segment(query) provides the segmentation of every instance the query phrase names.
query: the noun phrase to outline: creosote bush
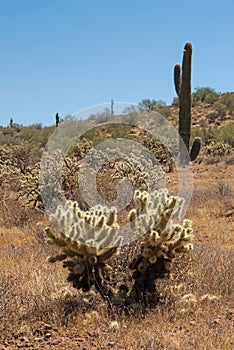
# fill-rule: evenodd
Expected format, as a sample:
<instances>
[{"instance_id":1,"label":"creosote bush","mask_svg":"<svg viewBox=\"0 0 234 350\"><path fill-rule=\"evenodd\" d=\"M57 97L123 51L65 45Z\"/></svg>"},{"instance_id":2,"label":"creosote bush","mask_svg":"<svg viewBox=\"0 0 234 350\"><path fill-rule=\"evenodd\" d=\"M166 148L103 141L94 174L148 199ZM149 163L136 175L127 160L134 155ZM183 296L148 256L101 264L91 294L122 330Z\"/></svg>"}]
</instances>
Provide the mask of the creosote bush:
<instances>
[{"instance_id":1,"label":"creosote bush","mask_svg":"<svg viewBox=\"0 0 234 350\"><path fill-rule=\"evenodd\" d=\"M94 286L104 299L111 304L127 308L138 303L144 303L148 294L158 297L155 281L159 278L169 277L173 266L173 262L176 256L191 251L193 247L191 242L193 238L191 221L185 219L181 225L177 223L181 216L184 203L183 199L175 196L171 196L165 188L150 193L138 190L133 194L134 207L128 214L128 221L135 238L135 244L140 247L138 255L133 256L129 267L132 271L132 281L127 284L122 283L116 291L112 286L110 275L111 267L108 263L112 257L120 252L124 236L120 235L121 228L118 222L117 211L115 207L109 208L99 205L92 207L86 211L81 210L77 202L68 200L64 205L58 206L56 211L50 218L57 229L46 228L47 243L56 246L60 251L57 255L47 257L50 263L62 261L64 266L69 272L67 280L72 283L74 288L87 292Z\"/></svg>"}]
</instances>

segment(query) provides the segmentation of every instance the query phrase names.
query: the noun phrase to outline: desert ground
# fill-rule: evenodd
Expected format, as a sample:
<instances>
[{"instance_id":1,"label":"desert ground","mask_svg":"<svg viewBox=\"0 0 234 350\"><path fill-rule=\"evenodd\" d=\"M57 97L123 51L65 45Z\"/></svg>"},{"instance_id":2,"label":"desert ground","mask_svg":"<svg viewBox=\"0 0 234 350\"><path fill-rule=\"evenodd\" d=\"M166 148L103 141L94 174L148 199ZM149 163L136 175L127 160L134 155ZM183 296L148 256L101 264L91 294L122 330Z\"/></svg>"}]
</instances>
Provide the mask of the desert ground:
<instances>
[{"instance_id":1,"label":"desert ground","mask_svg":"<svg viewBox=\"0 0 234 350\"><path fill-rule=\"evenodd\" d=\"M232 162L223 160L214 164L197 163L193 164L194 180L194 187L192 199L185 218L192 219L195 237L193 252L177 258L171 279L158 280L157 284L160 294L160 300L156 305L133 311L128 314L107 305L94 290L86 293L75 290L66 280L66 272L59 263L51 265L45 260L52 248L45 244L44 229L48 224L48 219L45 214L18 203L14 192L1 190L0 236L1 240L0 263L0 349L7 349L101 349L140 349L151 350L161 349L168 350L185 349L210 350L214 349L231 350L234 346L233 328L234 324L234 278L234 229L233 222L234 206L233 197L234 183ZM120 258L121 263L126 263L131 253L126 246Z\"/></svg>"}]
</instances>

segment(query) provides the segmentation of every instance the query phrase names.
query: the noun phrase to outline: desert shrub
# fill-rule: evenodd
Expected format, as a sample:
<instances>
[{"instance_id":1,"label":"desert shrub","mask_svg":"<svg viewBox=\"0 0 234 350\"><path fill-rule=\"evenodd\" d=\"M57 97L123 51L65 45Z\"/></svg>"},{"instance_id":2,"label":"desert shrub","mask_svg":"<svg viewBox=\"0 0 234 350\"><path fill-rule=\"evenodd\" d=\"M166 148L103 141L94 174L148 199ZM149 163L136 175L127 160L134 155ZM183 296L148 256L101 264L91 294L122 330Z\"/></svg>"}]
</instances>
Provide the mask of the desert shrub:
<instances>
[{"instance_id":1,"label":"desert shrub","mask_svg":"<svg viewBox=\"0 0 234 350\"><path fill-rule=\"evenodd\" d=\"M195 92L192 95L193 101L196 102L202 102L213 103L218 100L219 94L215 92L215 90L209 87L205 87L203 88L195 88Z\"/></svg>"},{"instance_id":2,"label":"desert shrub","mask_svg":"<svg viewBox=\"0 0 234 350\"><path fill-rule=\"evenodd\" d=\"M31 159L36 158L35 162L38 161L42 154L44 148L48 140L54 129L54 127L44 127L40 124L35 124L31 126L22 126L16 129L13 124L13 127L5 127L0 130L0 147L7 147L5 146L12 147L17 146L23 148L30 149Z\"/></svg>"},{"instance_id":3,"label":"desert shrub","mask_svg":"<svg viewBox=\"0 0 234 350\"><path fill-rule=\"evenodd\" d=\"M207 144L212 140L216 139L216 137L217 127L208 126L206 122L207 121L202 121L201 126L202 127L197 128L193 128L192 131L192 138L197 136L202 138L203 144Z\"/></svg>"},{"instance_id":4,"label":"desert shrub","mask_svg":"<svg viewBox=\"0 0 234 350\"><path fill-rule=\"evenodd\" d=\"M204 151L205 155L209 156L218 157L222 157L226 155L231 154L232 150L232 147L229 145L221 141L211 141L210 143L204 146Z\"/></svg>"},{"instance_id":5,"label":"desert shrub","mask_svg":"<svg viewBox=\"0 0 234 350\"><path fill-rule=\"evenodd\" d=\"M138 105L139 110L142 111L147 111L156 110L161 107L166 105L166 103L165 102L161 100L157 101L153 99L154 100L147 99L143 99Z\"/></svg>"},{"instance_id":6,"label":"desert shrub","mask_svg":"<svg viewBox=\"0 0 234 350\"><path fill-rule=\"evenodd\" d=\"M91 120L95 120L96 124L108 122L111 119L112 115L110 110L107 106L106 108L104 108L103 112L98 113L94 114L91 114L88 119Z\"/></svg>"},{"instance_id":7,"label":"desert shrub","mask_svg":"<svg viewBox=\"0 0 234 350\"><path fill-rule=\"evenodd\" d=\"M222 102L221 103L219 99L218 101L214 103L213 107L214 107L218 117L222 119L220 120L224 119L225 115L226 117L227 109L226 107Z\"/></svg>"},{"instance_id":8,"label":"desert shrub","mask_svg":"<svg viewBox=\"0 0 234 350\"><path fill-rule=\"evenodd\" d=\"M208 123L212 123L215 122L216 118L217 120L217 113L213 112L212 112L208 114L207 117Z\"/></svg>"},{"instance_id":9,"label":"desert shrub","mask_svg":"<svg viewBox=\"0 0 234 350\"><path fill-rule=\"evenodd\" d=\"M205 97L205 101L204 102L208 103L213 104L218 101L219 97L220 96L216 93L210 92L212 93L208 93Z\"/></svg>"},{"instance_id":10,"label":"desert shrub","mask_svg":"<svg viewBox=\"0 0 234 350\"><path fill-rule=\"evenodd\" d=\"M36 144L38 148L44 147L46 144L55 127L47 127L41 128L40 125L33 125L31 126L22 128L18 136L18 137L21 141L25 143L26 142L30 144L31 146Z\"/></svg>"},{"instance_id":11,"label":"desert shrub","mask_svg":"<svg viewBox=\"0 0 234 350\"><path fill-rule=\"evenodd\" d=\"M171 111L170 106L167 106L163 105L159 107L158 107L156 111L163 116L167 118L171 115Z\"/></svg>"},{"instance_id":12,"label":"desert shrub","mask_svg":"<svg viewBox=\"0 0 234 350\"><path fill-rule=\"evenodd\" d=\"M14 145L19 143L19 142L16 138L16 133L14 129L12 128L5 128L5 127L1 129L0 134L0 146L10 145Z\"/></svg>"},{"instance_id":13,"label":"desert shrub","mask_svg":"<svg viewBox=\"0 0 234 350\"><path fill-rule=\"evenodd\" d=\"M234 122L232 121L230 121L230 122L220 128L220 130L219 128L215 134L216 137L218 141L223 141L223 142L228 144L234 148Z\"/></svg>"},{"instance_id":14,"label":"desert shrub","mask_svg":"<svg viewBox=\"0 0 234 350\"><path fill-rule=\"evenodd\" d=\"M179 98L177 97L175 97L172 102L172 106L179 107Z\"/></svg>"},{"instance_id":15,"label":"desert shrub","mask_svg":"<svg viewBox=\"0 0 234 350\"><path fill-rule=\"evenodd\" d=\"M32 209L34 208L30 208L23 203L19 203L18 194L17 192L10 192L11 188L12 187L8 187L7 191L5 192L4 201L1 195L1 198L0 196L2 203L0 214L0 221L2 225L3 223L5 228L6 227L12 228L12 226L23 227L29 223L29 222L34 220L36 216L35 210ZM16 191L18 186L16 184L14 189Z\"/></svg>"},{"instance_id":16,"label":"desert shrub","mask_svg":"<svg viewBox=\"0 0 234 350\"><path fill-rule=\"evenodd\" d=\"M234 111L234 93L228 92L221 94L219 100L220 103L225 106L226 109L230 115L232 115Z\"/></svg>"}]
</instances>

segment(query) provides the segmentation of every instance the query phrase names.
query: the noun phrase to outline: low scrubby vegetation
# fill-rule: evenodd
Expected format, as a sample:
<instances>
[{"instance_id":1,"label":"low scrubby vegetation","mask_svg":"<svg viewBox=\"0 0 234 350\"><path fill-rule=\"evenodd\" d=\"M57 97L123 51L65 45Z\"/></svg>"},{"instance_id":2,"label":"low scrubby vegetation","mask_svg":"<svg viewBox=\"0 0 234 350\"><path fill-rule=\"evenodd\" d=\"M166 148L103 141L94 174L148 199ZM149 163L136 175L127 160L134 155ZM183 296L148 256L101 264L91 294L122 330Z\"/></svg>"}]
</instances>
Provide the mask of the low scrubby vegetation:
<instances>
[{"instance_id":1,"label":"low scrubby vegetation","mask_svg":"<svg viewBox=\"0 0 234 350\"><path fill-rule=\"evenodd\" d=\"M232 332L233 320L233 234L231 226L234 211L233 198L233 183L231 179L233 161L233 140L232 95L219 94L208 88L196 90L193 96L195 121L192 131L194 136L200 136L203 142L201 152L194 165L194 194L186 216L190 219L178 224L172 223L167 227L170 218L179 218L183 200L175 195L178 181L170 153L161 143L139 128L129 125L110 124L92 129L74 144L66 155L57 154L58 159L63 159L62 176L58 177L56 158L48 161L50 177L43 177L39 187L40 161L48 139L56 128L37 125L25 127L14 124L0 129L0 199L1 203L0 222L1 251L0 256L1 269L0 274L0 340L4 349L13 349L26 347L62 349L65 345L75 349L181 349L231 349L234 343ZM86 178L79 175L81 159L89 156L91 161L101 159L105 161L101 168L98 162L93 169L99 169L97 176L98 193L108 200L114 200L118 194L117 187L119 181L126 177L136 192L126 210L117 213L114 209L108 211L105 206L90 207L82 197L79 186L85 186ZM119 153L116 161L108 159L99 151L92 151L93 146L111 137L137 140L155 155L161 168L151 178L145 168L157 166L151 161L138 163L135 154L128 162ZM45 212L41 190L51 203L62 194L51 184L59 182L67 200L52 216L53 225ZM119 226L128 223L136 228L138 238L134 241L121 246L121 238L116 236ZM149 118L152 109L163 110L167 118L176 125L178 109L176 103L172 106L166 106L162 102L150 105ZM223 104L226 113L217 114L217 103ZM82 244L81 231L86 233L89 244ZM116 240L111 248L107 245L110 236ZM84 224L89 224L93 229L85 231ZM134 121L134 110L128 116ZM162 184L170 190L160 190Z\"/></svg>"}]
</instances>

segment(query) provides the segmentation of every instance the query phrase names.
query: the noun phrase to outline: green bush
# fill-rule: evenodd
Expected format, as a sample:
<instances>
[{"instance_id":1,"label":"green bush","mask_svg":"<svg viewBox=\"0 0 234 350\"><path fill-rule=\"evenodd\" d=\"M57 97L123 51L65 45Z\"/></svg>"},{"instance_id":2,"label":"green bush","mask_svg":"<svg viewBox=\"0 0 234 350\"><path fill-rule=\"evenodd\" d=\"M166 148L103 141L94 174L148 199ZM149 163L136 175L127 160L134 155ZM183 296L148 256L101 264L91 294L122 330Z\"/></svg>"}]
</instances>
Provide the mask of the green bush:
<instances>
[{"instance_id":1,"label":"green bush","mask_svg":"<svg viewBox=\"0 0 234 350\"><path fill-rule=\"evenodd\" d=\"M215 122L216 118L217 120L217 113L213 112L212 112L207 115L207 119L208 123L212 123Z\"/></svg>"},{"instance_id":2,"label":"green bush","mask_svg":"<svg viewBox=\"0 0 234 350\"><path fill-rule=\"evenodd\" d=\"M213 106L214 107L218 117L219 117L223 120L226 114L227 110L226 106L219 100L220 101L215 102Z\"/></svg>"},{"instance_id":3,"label":"green bush","mask_svg":"<svg viewBox=\"0 0 234 350\"><path fill-rule=\"evenodd\" d=\"M224 126L217 130L216 135L217 140L222 141L228 144L234 148L234 122L232 121L231 121Z\"/></svg>"},{"instance_id":4,"label":"green bush","mask_svg":"<svg viewBox=\"0 0 234 350\"><path fill-rule=\"evenodd\" d=\"M165 106L166 104L165 102L161 100L157 101L153 99L154 100L147 99L143 99L138 105L139 110L142 111L148 111L155 110L162 106Z\"/></svg>"},{"instance_id":5,"label":"green bush","mask_svg":"<svg viewBox=\"0 0 234 350\"><path fill-rule=\"evenodd\" d=\"M224 94L220 95L219 102L223 104L230 115L233 115L234 109L234 93L228 92L226 93L222 93Z\"/></svg>"},{"instance_id":6,"label":"green bush","mask_svg":"<svg viewBox=\"0 0 234 350\"><path fill-rule=\"evenodd\" d=\"M179 98L177 97L175 97L172 102L172 106L179 107Z\"/></svg>"},{"instance_id":7,"label":"green bush","mask_svg":"<svg viewBox=\"0 0 234 350\"><path fill-rule=\"evenodd\" d=\"M171 115L171 111L170 106L167 106L163 105L159 107L158 107L156 111L161 115L167 118Z\"/></svg>"},{"instance_id":8,"label":"green bush","mask_svg":"<svg viewBox=\"0 0 234 350\"><path fill-rule=\"evenodd\" d=\"M205 102L208 103L213 104L218 101L219 97L219 95L215 93L208 93L205 97Z\"/></svg>"},{"instance_id":9,"label":"green bush","mask_svg":"<svg viewBox=\"0 0 234 350\"><path fill-rule=\"evenodd\" d=\"M195 88L195 92L192 94L192 98L194 102L202 102L213 103L218 100L219 96L219 94L213 89L209 87L205 87L203 88Z\"/></svg>"}]
</instances>

